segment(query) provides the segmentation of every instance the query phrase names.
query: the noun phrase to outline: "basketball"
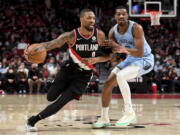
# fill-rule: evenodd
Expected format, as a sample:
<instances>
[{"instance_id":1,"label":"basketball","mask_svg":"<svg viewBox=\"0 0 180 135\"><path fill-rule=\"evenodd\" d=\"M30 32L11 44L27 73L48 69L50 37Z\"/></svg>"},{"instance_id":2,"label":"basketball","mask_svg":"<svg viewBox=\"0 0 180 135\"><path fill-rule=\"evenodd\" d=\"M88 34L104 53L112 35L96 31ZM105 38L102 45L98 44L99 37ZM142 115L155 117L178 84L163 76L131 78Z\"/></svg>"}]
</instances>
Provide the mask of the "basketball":
<instances>
[{"instance_id":1,"label":"basketball","mask_svg":"<svg viewBox=\"0 0 180 135\"><path fill-rule=\"evenodd\" d=\"M43 63L46 58L47 54L47 52L45 48L44 48L42 44L33 44L29 46L25 51L26 54L24 55L27 55L27 60L32 63L38 64Z\"/></svg>"}]
</instances>

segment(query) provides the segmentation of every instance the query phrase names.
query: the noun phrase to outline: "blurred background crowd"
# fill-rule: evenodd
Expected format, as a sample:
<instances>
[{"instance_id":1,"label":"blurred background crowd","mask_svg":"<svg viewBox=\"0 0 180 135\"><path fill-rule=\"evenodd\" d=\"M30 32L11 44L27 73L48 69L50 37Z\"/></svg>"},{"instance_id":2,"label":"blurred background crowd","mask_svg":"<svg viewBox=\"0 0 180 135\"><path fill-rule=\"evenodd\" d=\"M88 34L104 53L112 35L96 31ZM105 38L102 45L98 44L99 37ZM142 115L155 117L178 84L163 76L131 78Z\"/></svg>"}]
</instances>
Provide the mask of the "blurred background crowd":
<instances>
[{"instance_id":1,"label":"blurred background crowd","mask_svg":"<svg viewBox=\"0 0 180 135\"><path fill-rule=\"evenodd\" d=\"M61 65L68 59L68 54L66 51L66 46L60 49L56 49L49 52L46 61L42 64L37 65L29 63L23 58L23 51L28 42L30 44L48 41L57 38L62 32L69 31L79 26L79 11L84 8L92 8L97 16L96 22L96 26L104 31L108 36L108 32L115 22L113 18L115 7L121 4L126 4L127 0L116 1L118 2L105 0L101 1L90 0L81 0L77 1L71 0L58 0L54 1L48 0L0 0L0 74L0 90L4 90L7 93L17 93L21 94L32 93L47 92L48 85L52 82L57 72L61 69ZM161 26L150 26L150 21L148 20L143 21L136 18L129 18L140 23L143 27L145 32L145 36L152 49L153 53L155 56L155 63L154 70L146 76L151 83L156 83L159 92L180 92L180 20L178 16L175 18L166 18L161 20ZM111 68L110 63L102 63L97 66L97 70L96 77L90 83L91 89L98 91L98 83L102 82L106 79L107 73Z\"/></svg>"}]
</instances>

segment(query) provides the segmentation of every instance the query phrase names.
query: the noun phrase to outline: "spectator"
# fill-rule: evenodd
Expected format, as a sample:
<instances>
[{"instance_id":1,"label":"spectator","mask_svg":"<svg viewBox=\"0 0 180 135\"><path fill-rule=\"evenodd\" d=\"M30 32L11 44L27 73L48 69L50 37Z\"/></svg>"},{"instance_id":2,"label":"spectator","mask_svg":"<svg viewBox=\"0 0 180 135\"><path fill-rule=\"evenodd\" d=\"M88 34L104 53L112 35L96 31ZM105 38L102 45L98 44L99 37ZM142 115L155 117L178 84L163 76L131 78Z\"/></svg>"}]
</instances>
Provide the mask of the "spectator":
<instances>
[{"instance_id":1,"label":"spectator","mask_svg":"<svg viewBox=\"0 0 180 135\"><path fill-rule=\"evenodd\" d=\"M28 81L26 72L24 67L22 66L20 66L17 72L17 77L18 75L17 79L18 77L18 82L19 86L18 93L20 94L24 93L23 94L27 93L28 87Z\"/></svg>"},{"instance_id":2,"label":"spectator","mask_svg":"<svg viewBox=\"0 0 180 135\"><path fill-rule=\"evenodd\" d=\"M40 71L39 72L38 68L36 64L32 64L28 74L28 79L29 91L31 95L33 91L33 87L37 86L37 91L39 94L40 90L42 81L42 75Z\"/></svg>"},{"instance_id":3,"label":"spectator","mask_svg":"<svg viewBox=\"0 0 180 135\"><path fill-rule=\"evenodd\" d=\"M51 57L48 63L47 64L47 69L49 73L49 77L47 78L50 78L54 80L55 76L60 68L58 64L56 62L54 57Z\"/></svg>"},{"instance_id":4,"label":"spectator","mask_svg":"<svg viewBox=\"0 0 180 135\"><path fill-rule=\"evenodd\" d=\"M5 83L4 88L6 93L11 94L12 94L18 90L17 85L17 81L16 83L17 80L16 79L17 75L15 71L13 70L15 69L9 68L5 76Z\"/></svg>"}]
</instances>

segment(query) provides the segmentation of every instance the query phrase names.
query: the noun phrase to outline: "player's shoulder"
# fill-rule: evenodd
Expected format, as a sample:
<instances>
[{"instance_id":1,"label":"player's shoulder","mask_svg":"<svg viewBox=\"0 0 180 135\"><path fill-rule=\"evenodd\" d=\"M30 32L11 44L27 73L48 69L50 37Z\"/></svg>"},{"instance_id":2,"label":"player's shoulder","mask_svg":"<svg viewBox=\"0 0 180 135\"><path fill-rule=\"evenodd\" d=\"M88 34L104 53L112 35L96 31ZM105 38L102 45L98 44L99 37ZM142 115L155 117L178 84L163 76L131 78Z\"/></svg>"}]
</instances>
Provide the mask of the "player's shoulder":
<instances>
[{"instance_id":1,"label":"player's shoulder","mask_svg":"<svg viewBox=\"0 0 180 135\"><path fill-rule=\"evenodd\" d=\"M100 34L104 34L104 33L101 29L97 28L96 29L97 33Z\"/></svg>"},{"instance_id":2,"label":"player's shoulder","mask_svg":"<svg viewBox=\"0 0 180 135\"><path fill-rule=\"evenodd\" d=\"M65 32L60 35L61 36L68 38L74 37L74 30L66 32Z\"/></svg>"},{"instance_id":3,"label":"player's shoulder","mask_svg":"<svg viewBox=\"0 0 180 135\"><path fill-rule=\"evenodd\" d=\"M62 33L62 34L57 38L62 40L69 44L74 41L74 39L75 35L73 30L71 31Z\"/></svg>"},{"instance_id":4,"label":"player's shoulder","mask_svg":"<svg viewBox=\"0 0 180 135\"><path fill-rule=\"evenodd\" d=\"M143 28L142 25L136 22L134 22L133 27L133 31L141 30L142 32Z\"/></svg>"},{"instance_id":5,"label":"player's shoulder","mask_svg":"<svg viewBox=\"0 0 180 135\"><path fill-rule=\"evenodd\" d=\"M109 35L108 33L109 37L114 37L115 26L117 25L114 25L114 27L113 25L109 31Z\"/></svg>"},{"instance_id":6,"label":"player's shoulder","mask_svg":"<svg viewBox=\"0 0 180 135\"><path fill-rule=\"evenodd\" d=\"M75 30L70 30L72 31L66 32L67 36L72 37L74 37L75 33Z\"/></svg>"},{"instance_id":7,"label":"player's shoulder","mask_svg":"<svg viewBox=\"0 0 180 135\"><path fill-rule=\"evenodd\" d=\"M116 30L118 26L118 24L115 24L110 28L109 33L113 34Z\"/></svg>"},{"instance_id":8,"label":"player's shoulder","mask_svg":"<svg viewBox=\"0 0 180 135\"><path fill-rule=\"evenodd\" d=\"M101 29L97 28L96 29L98 37L105 37L105 34Z\"/></svg>"},{"instance_id":9,"label":"player's shoulder","mask_svg":"<svg viewBox=\"0 0 180 135\"><path fill-rule=\"evenodd\" d=\"M143 29L142 25L138 24L140 23L134 22L133 26L132 27L132 33L134 37L138 35L143 33Z\"/></svg>"}]
</instances>

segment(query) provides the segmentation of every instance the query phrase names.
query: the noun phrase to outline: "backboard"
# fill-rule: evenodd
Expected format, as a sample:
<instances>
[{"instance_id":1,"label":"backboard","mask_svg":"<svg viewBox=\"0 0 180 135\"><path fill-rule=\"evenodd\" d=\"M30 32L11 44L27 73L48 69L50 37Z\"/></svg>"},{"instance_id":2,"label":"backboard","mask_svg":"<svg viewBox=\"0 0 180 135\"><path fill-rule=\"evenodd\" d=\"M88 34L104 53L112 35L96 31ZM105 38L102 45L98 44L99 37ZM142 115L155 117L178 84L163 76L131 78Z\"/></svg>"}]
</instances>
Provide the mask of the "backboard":
<instances>
[{"instance_id":1,"label":"backboard","mask_svg":"<svg viewBox=\"0 0 180 135\"><path fill-rule=\"evenodd\" d=\"M177 15L177 0L130 0L128 1L129 7L129 16L132 17L149 17L151 16L147 13L150 11L158 11L162 12L161 18L162 17L176 17Z\"/></svg>"}]
</instances>

